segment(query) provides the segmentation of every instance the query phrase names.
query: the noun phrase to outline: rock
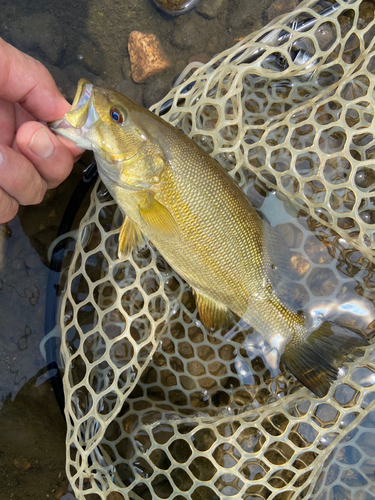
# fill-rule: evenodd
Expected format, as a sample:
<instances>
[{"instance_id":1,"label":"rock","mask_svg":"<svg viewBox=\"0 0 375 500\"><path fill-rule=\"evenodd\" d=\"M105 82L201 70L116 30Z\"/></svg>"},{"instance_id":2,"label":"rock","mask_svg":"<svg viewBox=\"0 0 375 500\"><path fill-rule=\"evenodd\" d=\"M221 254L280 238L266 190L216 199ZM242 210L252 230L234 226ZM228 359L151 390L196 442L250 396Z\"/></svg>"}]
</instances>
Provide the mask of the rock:
<instances>
[{"instance_id":1,"label":"rock","mask_svg":"<svg viewBox=\"0 0 375 500\"><path fill-rule=\"evenodd\" d=\"M104 68L104 63L103 65L104 58L104 54L96 47L91 43L85 43L80 44L78 48L78 53L77 58L80 63L89 71L97 75L99 75L103 72Z\"/></svg>"},{"instance_id":2,"label":"rock","mask_svg":"<svg viewBox=\"0 0 375 500\"><path fill-rule=\"evenodd\" d=\"M124 500L124 496L121 493L114 491L107 496L107 500Z\"/></svg>"},{"instance_id":3,"label":"rock","mask_svg":"<svg viewBox=\"0 0 375 500\"><path fill-rule=\"evenodd\" d=\"M123 94L141 106L143 105L143 92L144 86L137 84L130 80L123 80L114 88L119 92Z\"/></svg>"},{"instance_id":4,"label":"rock","mask_svg":"<svg viewBox=\"0 0 375 500\"><path fill-rule=\"evenodd\" d=\"M170 89L170 85L169 85L161 78L156 77L151 79L146 83L144 92L143 93L143 103L144 107L148 108L162 99L167 94Z\"/></svg>"},{"instance_id":5,"label":"rock","mask_svg":"<svg viewBox=\"0 0 375 500\"><path fill-rule=\"evenodd\" d=\"M26 459L23 458L19 460L18 459L14 459L14 464L17 469L19 469L28 470L31 466L32 465L30 461Z\"/></svg>"},{"instance_id":6,"label":"rock","mask_svg":"<svg viewBox=\"0 0 375 500\"><path fill-rule=\"evenodd\" d=\"M228 14L228 26L232 27L232 31L236 34L246 35L250 33L255 29L258 29L262 27L262 14L264 7L261 2L249 2L249 0L237 0L236 5L229 9Z\"/></svg>"},{"instance_id":7,"label":"rock","mask_svg":"<svg viewBox=\"0 0 375 500\"><path fill-rule=\"evenodd\" d=\"M177 16L183 14L188 11L195 7L195 5L201 0L154 0L154 2L158 8L167 14L173 16Z\"/></svg>"},{"instance_id":8,"label":"rock","mask_svg":"<svg viewBox=\"0 0 375 500\"><path fill-rule=\"evenodd\" d=\"M64 47L64 39L60 25L53 15L46 13L42 13L26 17L21 18L14 22L11 32L12 43L18 47L22 47L25 51L37 48L44 54L48 62L54 64L60 59L62 50Z\"/></svg>"},{"instance_id":9,"label":"rock","mask_svg":"<svg viewBox=\"0 0 375 500\"><path fill-rule=\"evenodd\" d=\"M151 34L145 34L138 31L134 31L130 33L128 41L128 47L131 65L132 77L136 83L142 83L148 78L164 70L170 66L170 62L169 62L160 46L159 42L155 35Z\"/></svg>"},{"instance_id":10,"label":"rock","mask_svg":"<svg viewBox=\"0 0 375 500\"><path fill-rule=\"evenodd\" d=\"M212 19L216 17L227 2L227 0L205 0L199 4L196 9L196 12L208 19Z\"/></svg>"}]
</instances>

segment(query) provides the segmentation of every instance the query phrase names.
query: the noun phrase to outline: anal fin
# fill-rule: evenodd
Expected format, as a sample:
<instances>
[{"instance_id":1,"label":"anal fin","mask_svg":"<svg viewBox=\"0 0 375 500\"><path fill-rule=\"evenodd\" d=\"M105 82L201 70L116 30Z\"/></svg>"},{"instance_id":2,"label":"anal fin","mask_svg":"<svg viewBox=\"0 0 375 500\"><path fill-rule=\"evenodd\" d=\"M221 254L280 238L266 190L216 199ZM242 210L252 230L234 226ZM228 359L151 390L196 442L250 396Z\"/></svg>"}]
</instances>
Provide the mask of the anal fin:
<instances>
[{"instance_id":1,"label":"anal fin","mask_svg":"<svg viewBox=\"0 0 375 500\"><path fill-rule=\"evenodd\" d=\"M127 216L125 216L120 232L119 236L119 240L118 255L120 259L124 259L134 250L135 250L144 243L145 238L143 234L137 225Z\"/></svg>"},{"instance_id":2,"label":"anal fin","mask_svg":"<svg viewBox=\"0 0 375 500\"><path fill-rule=\"evenodd\" d=\"M196 301L197 306L201 322L209 331L211 330L224 328L230 324L232 319L232 315L230 311L227 307L220 304L211 298L199 292L195 291Z\"/></svg>"},{"instance_id":3,"label":"anal fin","mask_svg":"<svg viewBox=\"0 0 375 500\"><path fill-rule=\"evenodd\" d=\"M340 365L345 361L350 359L346 356L357 347L363 347L369 345L367 340L350 330L333 323L325 321L315 332L311 333L307 341L295 345L293 340L286 347L284 352L281 357L281 360L289 370L299 381L313 392L317 397L324 397L328 392L331 385L337 378Z\"/></svg>"}]
</instances>

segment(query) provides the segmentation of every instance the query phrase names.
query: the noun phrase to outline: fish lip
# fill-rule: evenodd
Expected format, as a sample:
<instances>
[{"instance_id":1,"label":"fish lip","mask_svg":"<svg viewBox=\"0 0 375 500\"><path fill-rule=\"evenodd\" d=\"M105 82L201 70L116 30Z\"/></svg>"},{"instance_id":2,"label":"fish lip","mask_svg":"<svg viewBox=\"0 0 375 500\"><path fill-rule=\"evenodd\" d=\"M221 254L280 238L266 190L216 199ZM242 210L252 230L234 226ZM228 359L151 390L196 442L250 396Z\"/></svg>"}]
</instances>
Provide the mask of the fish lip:
<instances>
[{"instance_id":1,"label":"fish lip","mask_svg":"<svg viewBox=\"0 0 375 500\"><path fill-rule=\"evenodd\" d=\"M54 130L58 129L63 122L64 120L64 118L62 118L57 120L56 120L52 122L48 122L48 127L52 130Z\"/></svg>"},{"instance_id":2,"label":"fish lip","mask_svg":"<svg viewBox=\"0 0 375 500\"><path fill-rule=\"evenodd\" d=\"M70 112L75 110L85 104L89 101L92 95L93 85L89 80L82 78L78 81L77 91L71 107Z\"/></svg>"},{"instance_id":3,"label":"fish lip","mask_svg":"<svg viewBox=\"0 0 375 500\"><path fill-rule=\"evenodd\" d=\"M91 104L91 100L93 91L93 86L87 79L79 79L77 91L71 107L62 119L61 119L48 123L49 128L55 133L64 137L73 142L81 148L91 150L93 149L90 137L87 136L87 130L97 119L97 115Z\"/></svg>"},{"instance_id":4,"label":"fish lip","mask_svg":"<svg viewBox=\"0 0 375 500\"><path fill-rule=\"evenodd\" d=\"M77 91L70 109L63 118L48 123L49 128L54 131L58 129L67 129L72 127L76 128L73 124L69 122L67 115L72 114L78 109L87 104L87 103L91 98L92 94L93 86L87 79L81 78L78 83Z\"/></svg>"}]
</instances>

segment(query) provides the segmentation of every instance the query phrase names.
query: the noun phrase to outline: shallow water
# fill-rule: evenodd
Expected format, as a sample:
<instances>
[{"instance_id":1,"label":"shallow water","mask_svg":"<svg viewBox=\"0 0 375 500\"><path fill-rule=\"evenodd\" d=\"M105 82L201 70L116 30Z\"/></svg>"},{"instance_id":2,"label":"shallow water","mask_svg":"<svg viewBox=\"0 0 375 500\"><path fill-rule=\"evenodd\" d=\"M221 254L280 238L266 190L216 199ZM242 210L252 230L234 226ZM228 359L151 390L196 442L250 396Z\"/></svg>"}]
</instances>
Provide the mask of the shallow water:
<instances>
[{"instance_id":1,"label":"shallow water","mask_svg":"<svg viewBox=\"0 0 375 500\"><path fill-rule=\"evenodd\" d=\"M172 19L158 11L151 0L113 0L82 2L11 1L5 0L1 4L0 36L21 50L40 60L51 72L64 95L71 100L74 95L78 78L85 77L96 83L118 88L139 103L147 107L163 97L171 87L173 80L193 56L206 60L231 45L238 39L259 28L280 12L275 8L268 10L272 0L259 2L247 0L224 0L217 14L210 20L193 10L179 18ZM67 494L68 487L65 475L65 426L49 384L44 360L38 347L44 335L44 315L47 274L47 249L54 240L66 205L83 169L91 160L90 154L86 154L65 183L47 194L43 203L39 206L22 208L16 218L0 229L0 320L3 326L0 336L0 482L1 499L23 499L60 498ZM127 52L127 38L132 29L153 33L158 36L171 63L169 69L141 84L135 84L130 78L130 64ZM291 2L284 0L283 6L292 9Z\"/></svg>"}]
</instances>

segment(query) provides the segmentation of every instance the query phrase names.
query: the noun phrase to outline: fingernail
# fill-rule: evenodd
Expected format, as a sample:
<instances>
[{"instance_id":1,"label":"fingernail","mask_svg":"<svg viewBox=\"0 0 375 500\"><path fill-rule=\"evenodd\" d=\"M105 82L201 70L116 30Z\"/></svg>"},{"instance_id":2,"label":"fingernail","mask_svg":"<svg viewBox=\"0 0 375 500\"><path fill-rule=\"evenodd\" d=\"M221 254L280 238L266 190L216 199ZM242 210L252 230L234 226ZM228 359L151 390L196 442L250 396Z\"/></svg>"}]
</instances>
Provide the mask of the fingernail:
<instances>
[{"instance_id":1,"label":"fingernail","mask_svg":"<svg viewBox=\"0 0 375 500\"><path fill-rule=\"evenodd\" d=\"M4 156L1 150L0 151L0 166L2 164L4 160Z\"/></svg>"},{"instance_id":2,"label":"fingernail","mask_svg":"<svg viewBox=\"0 0 375 500\"><path fill-rule=\"evenodd\" d=\"M41 158L46 159L52 156L55 150L55 147L50 138L48 134L44 129L39 129L33 136L28 146L28 147L33 153Z\"/></svg>"}]
</instances>

